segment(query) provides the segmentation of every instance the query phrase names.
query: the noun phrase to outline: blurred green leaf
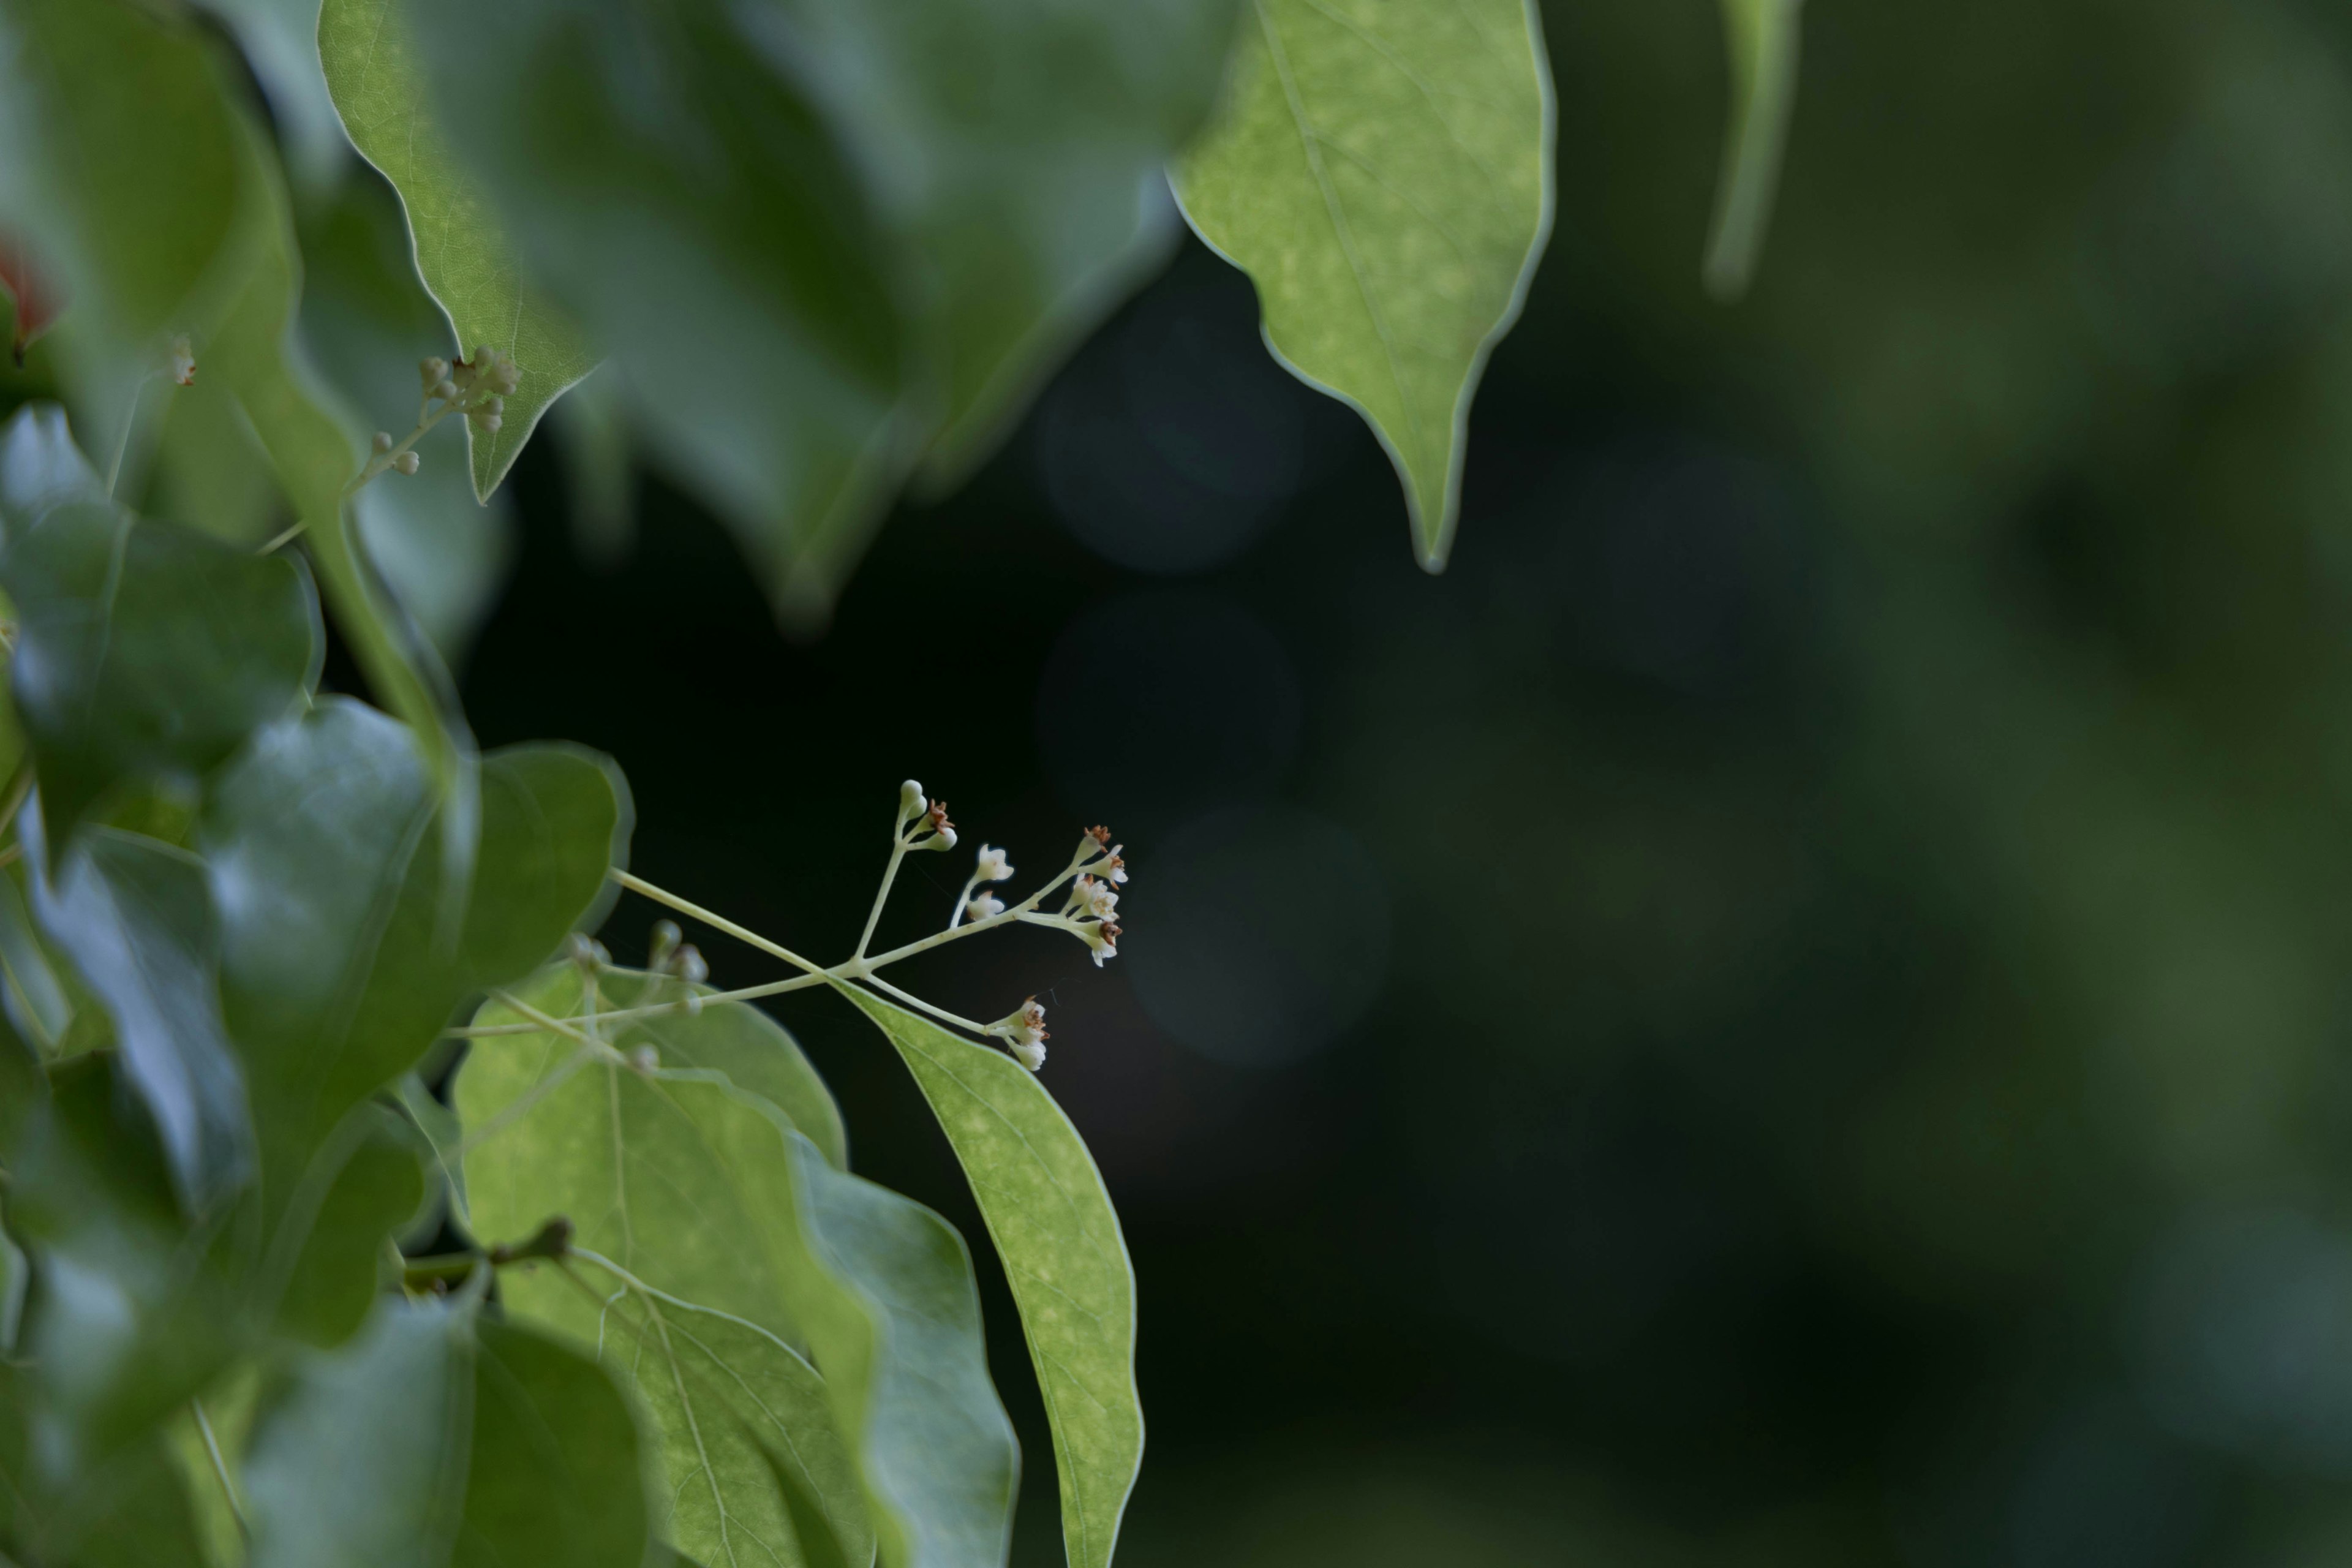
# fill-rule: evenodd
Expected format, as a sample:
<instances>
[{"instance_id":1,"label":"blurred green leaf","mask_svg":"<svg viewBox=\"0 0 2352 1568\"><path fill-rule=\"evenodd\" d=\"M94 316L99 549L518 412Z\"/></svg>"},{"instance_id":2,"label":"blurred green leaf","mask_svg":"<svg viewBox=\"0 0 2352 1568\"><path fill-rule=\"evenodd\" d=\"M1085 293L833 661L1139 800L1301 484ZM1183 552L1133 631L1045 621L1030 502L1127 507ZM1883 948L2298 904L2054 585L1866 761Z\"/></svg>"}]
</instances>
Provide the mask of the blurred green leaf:
<instances>
[{"instance_id":1,"label":"blurred green leaf","mask_svg":"<svg viewBox=\"0 0 2352 1568\"><path fill-rule=\"evenodd\" d=\"M0 1557L34 1568L210 1568L180 1467L174 1464L160 1433L150 1433L118 1455L104 1471L59 1489L42 1478L27 1452L32 1394L26 1373L0 1367Z\"/></svg>"},{"instance_id":2,"label":"blurred green leaf","mask_svg":"<svg viewBox=\"0 0 2352 1568\"><path fill-rule=\"evenodd\" d=\"M53 508L26 526L13 528L0 563L0 581L17 608L18 634L10 682L16 708L34 746L46 824L62 846L100 798L125 781L193 781L218 765L256 729L283 715L302 700L315 678L324 647L315 602L299 566L284 558L259 558L171 525L140 521L102 503L75 502Z\"/></svg>"},{"instance_id":3,"label":"blurred green leaf","mask_svg":"<svg viewBox=\"0 0 2352 1568\"><path fill-rule=\"evenodd\" d=\"M322 73L319 43L320 0L198 0L229 25L262 86L273 115L289 144L289 163L297 175L310 184L330 181L347 155L344 133Z\"/></svg>"},{"instance_id":4,"label":"blurred green leaf","mask_svg":"<svg viewBox=\"0 0 2352 1568\"><path fill-rule=\"evenodd\" d=\"M310 1175L311 1154L350 1108L417 1063L467 994L524 975L605 898L607 869L625 848L629 820L625 789L609 762L567 747L514 747L481 764L482 849L455 946L438 935L442 863L430 850L434 799L401 725L349 700L331 699L264 733L210 792L200 836L223 925L222 994L232 1033L249 1067L271 1213L277 1213Z\"/></svg>"},{"instance_id":5,"label":"blurred green leaf","mask_svg":"<svg viewBox=\"0 0 2352 1568\"><path fill-rule=\"evenodd\" d=\"M1718 192L1702 271L1708 290L1719 300L1734 300L1745 292L1753 273L1769 223L1797 79L1802 0L1722 0L1732 90Z\"/></svg>"},{"instance_id":6,"label":"blurred green leaf","mask_svg":"<svg viewBox=\"0 0 2352 1568\"><path fill-rule=\"evenodd\" d=\"M4 1228L0 1228L0 1357L14 1353L29 1280L29 1265L23 1250Z\"/></svg>"},{"instance_id":7,"label":"blurred green leaf","mask_svg":"<svg viewBox=\"0 0 2352 1568\"><path fill-rule=\"evenodd\" d=\"M283 531L287 509L269 460L233 390L215 375L199 375L192 386L173 388L155 398L158 426L152 474L139 506L142 512L184 524L222 542L251 549Z\"/></svg>"},{"instance_id":8,"label":"blurred green leaf","mask_svg":"<svg viewBox=\"0 0 2352 1568\"><path fill-rule=\"evenodd\" d=\"M124 1071L154 1119L177 1188L191 1212L204 1215L251 1175L254 1142L243 1074L225 1030L215 987L221 932L206 891L205 866L196 857L157 840L108 827L92 828L59 849L48 842L40 800L25 806L17 822L27 858L34 915L112 1020Z\"/></svg>"},{"instance_id":9,"label":"blurred green leaf","mask_svg":"<svg viewBox=\"0 0 2352 1568\"><path fill-rule=\"evenodd\" d=\"M1515 321L1548 236L1551 217L1552 93L1537 12L1529 0L1465 0L1450 6L1391 7L1359 0L1252 0L1221 120L1175 165L1174 184L1194 230L1256 282L1268 346L1299 378L1348 402L1366 417L1398 468L1421 561L1432 572L1444 566L1456 524L1468 410L1488 353Z\"/></svg>"},{"instance_id":10,"label":"blurred green leaf","mask_svg":"<svg viewBox=\"0 0 2352 1568\"><path fill-rule=\"evenodd\" d=\"M46 1057L56 1055L74 1016L76 1001L35 927L21 883L16 875L0 874L0 1000L17 1033Z\"/></svg>"},{"instance_id":11,"label":"blurred green leaf","mask_svg":"<svg viewBox=\"0 0 2352 1568\"><path fill-rule=\"evenodd\" d=\"M457 0L409 0L426 75L451 142L479 174L536 275L572 309L599 347L622 362L639 420L668 469L730 522L783 614L821 616L831 588L810 573L825 541L862 533L913 453L901 410L908 351L896 304L897 271L830 132L793 78L776 68L743 28L750 13L709 0L648 5L631 0L520 0L489 8Z\"/></svg>"},{"instance_id":12,"label":"blurred green leaf","mask_svg":"<svg viewBox=\"0 0 2352 1568\"><path fill-rule=\"evenodd\" d=\"M352 141L401 194L413 236L415 265L449 319L459 358L471 358L484 343L514 358L521 377L516 395L506 398L500 430L487 437L467 422L476 495L486 500L506 474L549 405L595 364L579 329L526 278L495 211L451 152L431 108L404 0L328 0L318 16L317 40L333 97ZM447 338L428 352L447 353Z\"/></svg>"},{"instance_id":13,"label":"blurred green leaf","mask_svg":"<svg viewBox=\"0 0 2352 1568\"><path fill-rule=\"evenodd\" d=\"M90 1477L214 1378L233 1355L245 1332L220 1212L193 1227L180 1210L163 1149L138 1102L125 1095L114 1054L100 1051L60 1064L50 1071L51 1093L18 1132L18 1155L11 1169L10 1226L37 1260L39 1287L30 1298L21 1333L21 1352L31 1363L42 1430L33 1450L42 1488L62 1487Z\"/></svg>"},{"instance_id":14,"label":"blurred green leaf","mask_svg":"<svg viewBox=\"0 0 2352 1568\"><path fill-rule=\"evenodd\" d=\"M9 536L54 507L68 501L103 501L104 487L70 434L65 410L51 403L33 403L17 409L0 431L0 524Z\"/></svg>"},{"instance_id":15,"label":"blurred green leaf","mask_svg":"<svg viewBox=\"0 0 2352 1568\"><path fill-rule=\"evenodd\" d=\"M414 1221L426 1195L424 1164L431 1153L423 1138L405 1118L378 1104L356 1106L327 1146L342 1159L329 1178L314 1212L289 1216L289 1234L301 1237L283 1280L265 1275L264 1284L275 1299L274 1326L278 1334L326 1349L344 1342L360 1326L380 1291L387 1248L393 1238ZM290 1241L273 1247L273 1262L291 1250Z\"/></svg>"},{"instance_id":16,"label":"blurred green leaf","mask_svg":"<svg viewBox=\"0 0 2352 1568\"><path fill-rule=\"evenodd\" d=\"M333 1353L310 1352L299 1361L290 1386L262 1411L241 1473L253 1531L252 1568L319 1568L324 1564L407 1565L432 1568L447 1562L463 1517L475 1407L470 1303L415 1303L386 1298L355 1338Z\"/></svg>"},{"instance_id":17,"label":"blurred green leaf","mask_svg":"<svg viewBox=\"0 0 2352 1568\"><path fill-rule=\"evenodd\" d=\"M1072 1124L1034 1077L1001 1051L977 1045L855 986L841 987L898 1048L962 1163L1019 1308L1054 1435L1068 1560L1073 1568L1106 1568L1143 1454L1143 1425L1134 1375L1135 1288L1124 1238L1099 1173Z\"/></svg>"}]
</instances>

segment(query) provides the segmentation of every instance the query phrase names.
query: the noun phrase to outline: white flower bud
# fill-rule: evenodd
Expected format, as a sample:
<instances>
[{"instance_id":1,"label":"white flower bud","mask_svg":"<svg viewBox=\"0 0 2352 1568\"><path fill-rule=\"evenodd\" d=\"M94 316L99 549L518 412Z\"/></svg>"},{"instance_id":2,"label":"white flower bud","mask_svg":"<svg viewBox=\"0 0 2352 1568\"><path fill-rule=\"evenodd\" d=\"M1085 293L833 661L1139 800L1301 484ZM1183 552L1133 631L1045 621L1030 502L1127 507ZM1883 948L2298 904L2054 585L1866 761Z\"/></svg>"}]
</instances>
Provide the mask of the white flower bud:
<instances>
[{"instance_id":1,"label":"white flower bud","mask_svg":"<svg viewBox=\"0 0 2352 1568\"><path fill-rule=\"evenodd\" d=\"M671 971L689 986L698 985L707 981L709 974L707 962L693 944L685 944L678 948L670 962Z\"/></svg>"},{"instance_id":2,"label":"white flower bud","mask_svg":"<svg viewBox=\"0 0 2352 1568\"><path fill-rule=\"evenodd\" d=\"M420 468L419 454L413 450L401 452L393 461L393 468L404 476L414 476Z\"/></svg>"},{"instance_id":3,"label":"white flower bud","mask_svg":"<svg viewBox=\"0 0 2352 1568\"><path fill-rule=\"evenodd\" d=\"M1009 863L1008 851L1003 848L991 847L983 843L978 847L975 877L979 881L988 883L1002 882L1014 875L1014 868Z\"/></svg>"},{"instance_id":4,"label":"white flower bud","mask_svg":"<svg viewBox=\"0 0 2352 1568\"><path fill-rule=\"evenodd\" d=\"M650 1077L659 1066L659 1055L656 1047L650 1044L641 1044L627 1052L627 1062L631 1068L643 1076Z\"/></svg>"},{"instance_id":5,"label":"white flower bud","mask_svg":"<svg viewBox=\"0 0 2352 1568\"><path fill-rule=\"evenodd\" d=\"M458 387L453 380L444 379L433 388L431 395L441 400L453 402L458 397Z\"/></svg>"},{"instance_id":6,"label":"white flower bud","mask_svg":"<svg viewBox=\"0 0 2352 1568\"><path fill-rule=\"evenodd\" d=\"M664 918L656 921L651 929L647 969L656 972L664 970L680 946L682 933L676 922Z\"/></svg>"},{"instance_id":7,"label":"white flower bud","mask_svg":"<svg viewBox=\"0 0 2352 1568\"><path fill-rule=\"evenodd\" d=\"M430 392L436 391L440 384L446 381L450 372L449 361L436 356L422 359L419 366L422 384Z\"/></svg>"},{"instance_id":8,"label":"white flower bud","mask_svg":"<svg viewBox=\"0 0 2352 1568\"><path fill-rule=\"evenodd\" d=\"M918 781L908 779L901 785L899 809L902 819L922 816L929 810L929 804Z\"/></svg>"},{"instance_id":9,"label":"white flower bud","mask_svg":"<svg viewBox=\"0 0 2352 1568\"><path fill-rule=\"evenodd\" d=\"M1010 1052L1023 1067L1033 1073L1039 1072L1046 1059L1047 1050L1044 1044L1031 1040L1016 1040L1010 1045Z\"/></svg>"},{"instance_id":10,"label":"white flower bud","mask_svg":"<svg viewBox=\"0 0 2352 1568\"><path fill-rule=\"evenodd\" d=\"M965 912L968 919L974 921L982 921L1003 913L1005 907L1003 902L992 894L983 891L970 900L965 907Z\"/></svg>"},{"instance_id":11,"label":"white flower bud","mask_svg":"<svg viewBox=\"0 0 2352 1568\"><path fill-rule=\"evenodd\" d=\"M394 437L387 432L380 431L375 433L372 439L372 448L379 456L389 453L394 446Z\"/></svg>"},{"instance_id":12,"label":"white flower bud","mask_svg":"<svg viewBox=\"0 0 2352 1568\"><path fill-rule=\"evenodd\" d=\"M492 413L479 417L478 422L480 429L486 434L496 434L502 426L502 417L498 414Z\"/></svg>"}]
</instances>

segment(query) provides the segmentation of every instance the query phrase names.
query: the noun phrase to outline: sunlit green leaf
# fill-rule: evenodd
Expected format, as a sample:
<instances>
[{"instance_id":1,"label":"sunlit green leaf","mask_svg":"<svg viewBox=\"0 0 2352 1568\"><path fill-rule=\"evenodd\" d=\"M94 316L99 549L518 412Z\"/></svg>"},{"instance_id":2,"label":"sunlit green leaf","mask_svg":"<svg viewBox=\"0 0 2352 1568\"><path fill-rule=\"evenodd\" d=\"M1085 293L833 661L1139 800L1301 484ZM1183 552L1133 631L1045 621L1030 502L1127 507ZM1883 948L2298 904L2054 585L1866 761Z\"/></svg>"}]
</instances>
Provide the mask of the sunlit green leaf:
<instances>
[{"instance_id":1,"label":"sunlit green leaf","mask_svg":"<svg viewBox=\"0 0 2352 1568\"><path fill-rule=\"evenodd\" d=\"M1488 353L1516 318L1550 226L1552 98L1536 11L1528 0L1459 0L1459 4L1403 6L1362 0L1249 0L1230 95L1216 126L1176 164L1175 186L1195 231L1255 281L1270 347L1300 378L1352 404L1367 419L1399 468L1420 559L1432 571L1444 565L1456 521L1468 410Z\"/></svg>"},{"instance_id":2,"label":"sunlit green leaf","mask_svg":"<svg viewBox=\"0 0 2352 1568\"><path fill-rule=\"evenodd\" d=\"M470 357L484 344L513 357L522 375L517 393L506 400L501 426L494 435L469 428L475 492L486 499L504 477L548 405L595 363L578 329L525 278L498 216L449 149L430 104L405 7L399 0L327 0L318 18L318 44L334 100L354 144L400 191L414 237L415 265L449 318L457 357ZM449 354L453 344L446 338L425 352Z\"/></svg>"},{"instance_id":3,"label":"sunlit green leaf","mask_svg":"<svg viewBox=\"0 0 2352 1568\"><path fill-rule=\"evenodd\" d=\"M58 506L14 530L0 560L0 582L16 606L20 626L10 683L16 708L34 744L46 823L62 844L106 792L125 781L192 780L219 764L251 731L289 711L313 680L323 647L315 604L299 566L284 558L260 558L170 525L138 521L104 505L83 502Z\"/></svg>"},{"instance_id":4,"label":"sunlit green leaf","mask_svg":"<svg viewBox=\"0 0 2352 1568\"><path fill-rule=\"evenodd\" d=\"M457 1105L472 1147L465 1163L476 1231L488 1238L526 1236L554 1213L574 1220L579 1246L627 1271L624 1280L584 1258L579 1273L600 1281L593 1293L545 1266L501 1280L509 1308L625 1356L665 1433L665 1470L676 1507L666 1534L702 1561L725 1562L738 1529L768 1542L809 1540L771 1465L791 1464L859 1563L871 1539L849 1479L861 1473L900 1547L885 1560L908 1563L994 1563L1002 1559L1016 1452L986 1375L969 1261L953 1232L929 1212L839 1172L829 1153L789 1128L794 1119L731 1079L736 1073L802 1092L745 1047L791 1049L782 1032L720 1019L724 1004L662 1020L659 1065L642 1071L553 1032L478 1038L457 1079ZM577 977L553 972L520 1000L548 1016L579 996ZM803 1332L833 1375L821 1390L791 1347ZM514 1024L520 1012L493 1005L477 1016L480 1025ZM834 1431L856 1433L855 1470ZM797 1560L823 1562L821 1544Z\"/></svg>"},{"instance_id":5,"label":"sunlit green leaf","mask_svg":"<svg viewBox=\"0 0 2352 1568\"><path fill-rule=\"evenodd\" d=\"M154 1119L178 1188L192 1212L203 1213L251 1175L254 1146L243 1074L224 1026L215 988L220 931L206 891L205 868L194 856L156 840L103 826L89 830L60 848L48 843L40 801L26 805L19 818L36 918L111 1019L126 1075Z\"/></svg>"},{"instance_id":6,"label":"sunlit green leaf","mask_svg":"<svg viewBox=\"0 0 2352 1568\"><path fill-rule=\"evenodd\" d=\"M1717 197L1703 270L1707 289L1719 299L1735 299L1744 292L1754 271L1769 222L1796 85L1802 0L1722 0L1732 93Z\"/></svg>"},{"instance_id":7,"label":"sunlit green leaf","mask_svg":"<svg viewBox=\"0 0 2352 1568\"><path fill-rule=\"evenodd\" d=\"M512 747L481 764L482 851L454 948L439 933L442 862L434 850L432 793L401 726L378 712L339 699L264 732L210 793L200 837L223 925L222 994L232 1033L248 1065L273 1213L291 1196L315 1150L352 1105L416 1064L467 994L524 975L606 897L606 870L625 849L629 816L625 788L608 762L557 746Z\"/></svg>"},{"instance_id":8,"label":"sunlit green leaf","mask_svg":"<svg viewBox=\"0 0 2352 1568\"><path fill-rule=\"evenodd\" d=\"M1142 1416L1134 1376L1135 1287L1123 1237L1098 1171L1068 1119L1034 1077L1001 1051L976 1045L859 988L843 988L895 1044L923 1090L966 1172L1018 1304L1054 1435L1068 1556L1072 1568L1101 1568L1109 1563L1143 1451Z\"/></svg>"}]
</instances>

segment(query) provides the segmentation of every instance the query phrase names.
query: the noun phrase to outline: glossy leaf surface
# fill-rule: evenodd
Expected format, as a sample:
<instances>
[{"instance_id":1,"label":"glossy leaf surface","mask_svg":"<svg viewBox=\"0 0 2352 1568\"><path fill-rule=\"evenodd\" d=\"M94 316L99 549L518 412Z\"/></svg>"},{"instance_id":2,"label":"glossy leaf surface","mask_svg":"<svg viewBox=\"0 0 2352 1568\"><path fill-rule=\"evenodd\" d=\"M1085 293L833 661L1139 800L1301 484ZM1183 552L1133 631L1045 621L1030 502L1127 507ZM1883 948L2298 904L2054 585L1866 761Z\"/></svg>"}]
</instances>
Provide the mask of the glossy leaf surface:
<instances>
[{"instance_id":1,"label":"glossy leaf surface","mask_svg":"<svg viewBox=\"0 0 2352 1568\"><path fill-rule=\"evenodd\" d=\"M0 560L0 582L17 608L20 632L10 680L16 709L34 744L47 823L61 843L108 791L127 781L192 781L219 764L255 730L292 710L313 679L323 647L314 602L299 567L284 558L261 558L170 525L140 521L107 505L78 501L53 508L11 533Z\"/></svg>"},{"instance_id":2,"label":"glossy leaf surface","mask_svg":"<svg viewBox=\"0 0 2352 1568\"><path fill-rule=\"evenodd\" d=\"M972 1043L859 988L843 988L894 1044L923 1090L967 1173L1018 1305L1054 1435L1068 1559L1074 1568L1099 1568L1109 1563L1142 1454L1144 1425L1134 1375L1135 1284L1121 1230L1098 1171L1073 1126L1036 1078L999 1050Z\"/></svg>"},{"instance_id":3,"label":"glossy leaf surface","mask_svg":"<svg viewBox=\"0 0 2352 1568\"><path fill-rule=\"evenodd\" d=\"M177 1187L191 1212L204 1213L246 1180L253 1169L253 1141L243 1072L223 1024L216 985L219 931L205 888L205 868L194 856L161 841L108 827L91 828L60 849L47 845L40 802L34 802L18 817L27 853L34 914L111 1020L126 1076L153 1118Z\"/></svg>"},{"instance_id":4,"label":"glossy leaf surface","mask_svg":"<svg viewBox=\"0 0 2352 1568\"><path fill-rule=\"evenodd\" d=\"M505 476L550 404L592 368L594 362L580 331L556 305L528 280L496 212L448 146L428 97L404 0L327 0L318 16L317 45L337 107L354 145L394 184L405 205L416 267L446 313L456 338L421 351L468 358L484 343L513 358L521 374L518 391L506 399L500 429L491 434L469 426L473 482L478 498L487 500Z\"/></svg>"},{"instance_id":5,"label":"glossy leaf surface","mask_svg":"<svg viewBox=\"0 0 2352 1568\"><path fill-rule=\"evenodd\" d=\"M1420 559L1433 572L1445 563L1456 521L1468 410L1488 353L1515 320L1549 229L1553 100L1536 11L1527 0L1466 0L1444 5L1389 5L1371 0L1252 0L1242 28L1234 77L1218 122L1176 165L1175 186L1194 230L1256 283L1268 345L1302 379L1349 402L1365 416L1399 469Z\"/></svg>"}]
</instances>

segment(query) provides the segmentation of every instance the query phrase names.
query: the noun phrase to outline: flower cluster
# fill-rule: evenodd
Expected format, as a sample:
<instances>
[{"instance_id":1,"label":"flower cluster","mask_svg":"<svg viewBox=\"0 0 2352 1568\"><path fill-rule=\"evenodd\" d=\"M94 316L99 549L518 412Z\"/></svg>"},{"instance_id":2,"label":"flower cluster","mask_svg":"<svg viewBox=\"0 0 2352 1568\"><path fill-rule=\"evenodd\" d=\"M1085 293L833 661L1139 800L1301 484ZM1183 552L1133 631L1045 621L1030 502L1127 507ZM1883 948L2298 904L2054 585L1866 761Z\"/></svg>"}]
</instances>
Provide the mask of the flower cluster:
<instances>
[{"instance_id":1,"label":"flower cluster","mask_svg":"<svg viewBox=\"0 0 2352 1568\"><path fill-rule=\"evenodd\" d=\"M926 799L919 782L910 779L902 784L898 827L900 847L908 850L947 850L955 847L958 837L943 802Z\"/></svg>"},{"instance_id":2,"label":"flower cluster","mask_svg":"<svg viewBox=\"0 0 2352 1568\"><path fill-rule=\"evenodd\" d=\"M1098 969L1108 958L1118 956L1116 943L1122 932L1116 915L1120 896L1116 888L1129 879L1119 845L1111 844L1108 828L1099 826L1087 830L1073 860L1074 876L1063 909L1055 915L1024 914L1023 919L1031 923L1052 925L1069 931L1087 943Z\"/></svg>"},{"instance_id":3,"label":"flower cluster","mask_svg":"<svg viewBox=\"0 0 2352 1568\"><path fill-rule=\"evenodd\" d=\"M1010 1052L1020 1064L1033 1073L1040 1070L1046 1058L1045 1041L1051 1037L1045 1026L1045 1008L1033 994L1015 1013L987 1027L986 1033L1006 1040Z\"/></svg>"}]
</instances>

